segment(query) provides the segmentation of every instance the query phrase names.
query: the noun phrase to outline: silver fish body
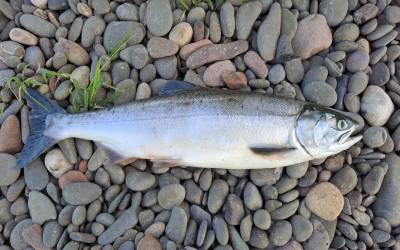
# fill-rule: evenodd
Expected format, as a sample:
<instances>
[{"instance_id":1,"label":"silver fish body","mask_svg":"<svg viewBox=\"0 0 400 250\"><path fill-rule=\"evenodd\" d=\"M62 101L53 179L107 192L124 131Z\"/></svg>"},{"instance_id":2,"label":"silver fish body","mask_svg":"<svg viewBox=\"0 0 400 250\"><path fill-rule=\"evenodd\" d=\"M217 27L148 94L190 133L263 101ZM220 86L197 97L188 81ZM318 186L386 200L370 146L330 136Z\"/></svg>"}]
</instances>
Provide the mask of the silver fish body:
<instances>
[{"instance_id":1,"label":"silver fish body","mask_svg":"<svg viewBox=\"0 0 400 250\"><path fill-rule=\"evenodd\" d=\"M93 140L100 146L117 154L117 160L131 157L148 159L173 165L198 167L239 169L270 168L286 166L310 160L315 158L298 139L298 121L306 104L296 100L269 97L264 95L245 92L219 91L191 91L171 96L153 98L136 102L99 111L79 114L57 114L47 116L48 128L44 131L44 135L57 141L71 137Z\"/></svg>"},{"instance_id":2,"label":"silver fish body","mask_svg":"<svg viewBox=\"0 0 400 250\"><path fill-rule=\"evenodd\" d=\"M270 97L263 94L237 91L199 89L185 82L170 81L161 92L162 97L156 97L98 111L75 114L68 114L61 108L32 89L28 89L25 98L32 109L29 118L32 132L17 161L16 167L23 168L29 164L57 142L70 137L92 140L107 153L111 162L118 162L128 158L143 158L171 166L187 166L213 168L246 169L282 167L318 158L326 157L346 149L360 140L361 136L350 137L358 126L356 121L339 111L296 100Z\"/></svg>"}]
</instances>

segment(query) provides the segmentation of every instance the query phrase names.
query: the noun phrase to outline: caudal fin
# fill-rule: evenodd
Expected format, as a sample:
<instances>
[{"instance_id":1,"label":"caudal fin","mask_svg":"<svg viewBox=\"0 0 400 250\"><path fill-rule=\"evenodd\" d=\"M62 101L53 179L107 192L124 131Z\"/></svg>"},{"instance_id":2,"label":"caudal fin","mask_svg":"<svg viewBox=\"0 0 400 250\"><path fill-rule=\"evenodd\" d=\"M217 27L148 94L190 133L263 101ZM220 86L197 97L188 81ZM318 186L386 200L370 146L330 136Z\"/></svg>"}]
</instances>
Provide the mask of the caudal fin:
<instances>
[{"instance_id":1,"label":"caudal fin","mask_svg":"<svg viewBox=\"0 0 400 250\"><path fill-rule=\"evenodd\" d=\"M44 135L44 131L46 130L47 126L47 119L48 115L56 113L65 113L65 110L60 107L48 99L44 97L32 88L28 88L25 98L29 107L31 107L31 110L29 114L29 121L31 129L31 133L27 141L22 150L16 164L15 168L24 168L37 158L48 149L57 142L53 139Z\"/></svg>"}]
</instances>

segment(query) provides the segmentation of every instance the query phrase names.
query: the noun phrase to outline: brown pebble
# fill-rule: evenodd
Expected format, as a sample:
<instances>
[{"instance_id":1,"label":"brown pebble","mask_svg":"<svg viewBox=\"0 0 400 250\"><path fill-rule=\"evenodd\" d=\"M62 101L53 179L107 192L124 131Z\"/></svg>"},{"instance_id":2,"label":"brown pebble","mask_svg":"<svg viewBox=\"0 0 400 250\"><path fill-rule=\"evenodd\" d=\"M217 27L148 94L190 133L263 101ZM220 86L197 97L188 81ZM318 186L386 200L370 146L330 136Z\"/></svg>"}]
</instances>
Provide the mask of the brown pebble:
<instances>
[{"instance_id":1,"label":"brown pebble","mask_svg":"<svg viewBox=\"0 0 400 250\"><path fill-rule=\"evenodd\" d=\"M58 179L59 186L62 190L67 184L74 182L84 182L88 181L88 177L79 171L75 170L72 170L64 174Z\"/></svg>"},{"instance_id":2,"label":"brown pebble","mask_svg":"<svg viewBox=\"0 0 400 250\"><path fill-rule=\"evenodd\" d=\"M87 65L90 61L90 58L88 53L78 44L74 42L60 37L58 42L54 47L54 51L57 52L64 52L69 62L79 66Z\"/></svg>"},{"instance_id":3,"label":"brown pebble","mask_svg":"<svg viewBox=\"0 0 400 250\"><path fill-rule=\"evenodd\" d=\"M78 168L81 173L86 173L88 169L88 162L87 160L84 160L80 161Z\"/></svg>"},{"instance_id":4,"label":"brown pebble","mask_svg":"<svg viewBox=\"0 0 400 250\"><path fill-rule=\"evenodd\" d=\"M229 60L227 60L223 61L217 62L209 66L205 71L203 76L203 80L206 85L211 86L223 86L224 84L223 80L222 78L225 73L234 72L235 72L235 67L233 63Z\"/></svg>"},{"instance_id":5,"label":"brown pebble","mask_svg":"<svg viewBox=\"0 0 400 250\"><path fill-rule=\"evenodd\" d=\"M20 127L20 123L16 115L10 115L4 122L1 127L0 130L0 152L8 153L12 154L16 153L20 151L22 147L22 143Z\"/></svg>"},{"instance_id":6,"label":"brown pebble","mask_svg":"<svg viewBox=\"0 0 400 250\"><path fill-rule=\"evenodd\" d=\"M33 249L38 250L51 249L45 247L42 240L42 229L40 225L36 224L32 224L32 225L26 228L22 231L22 237L23 241L24 241L30 245Z\"/></svg>"},{"instance_id":7,"label":"brown pebble","mask_svg":"<svg viewBox=\"0 0 400 250\"><path fill-rule=\"evenodd\" d=\"M197 42L188 44L182 47L179 53L179 56L184 60L185 60L193 53L197 50L203 47L214 44L209 40L208 39L204 39Z\"/></svg>"},{"instance_id":8,"label":"brown pebble","mask_svg":"<svg viewBox=\"0 0 400 250\"><path fill-rule=\"evenodd\" d=\"M149 41L147 45L147 49L149 54L152 58L161 58L169 56L174 55L178 52L179 48L178 44L175 42L165 38L159 37L152 37Z\"/></svg>"},{"instance_id":9,"label":"brown pebble","mask_svg":"<svg viewBox=\"0 0 400 250\"><path fill-rule=\"evenodd\" d=\"M245 74L241 72L228 72L224 74L223 75L223 80L228 87L228 88L233 89L239 89L243 88L247 86L247 78Z\"/></svg>"},{"instance_id":10,"label":"brown pebble","mask_svg":"<svg viewBox=\"0 0 400 250\"><path fill-rule=\"evenodd\" d=\"M244 62L248 68L250 68L258 78L263 79L267 77L268 73L268 69L265 63L262 59L256 52L252 51L248 51L244 56Z\"/></svg>"},{"instance_id":11,"label":"brown pebble","mask_svg":"<svg viewBox=\"0 0 400 250\"><path fill-rule=\"evenodd\" d=\"M222 44L212 45L200 48L190 55L187 59L186 64L188 68L193 69L197 68L205 64L213 62L231 59L247 51L249 46L248 42L244 40L238 40L238 41Z\"/></svg>"},{"instance_id":12,"label":"brown pebble","mask_svg":"<svg viewBox=\"0 0 400 250\"><path fill-rule=\"evenodd\" d=\"M81 2L77 4L77 9L79 13L87 17L89 17L93 15L93 13L91 9L87 4L83 3L82 4Z\"/></svg>"},{"instance_id":13,"label":"brown pebble","mask_svg":"<svg viewBox=\"0 0 400 250\"><path fill-rule=\"evenodd\" d=\"M203 22L201 21L196 21L194 24L193 30L194 30L193 36L193 40L196 42L201 40L204 39L205 31L205 26Z\"/></svg>"},{"instance_id":14,"label":"brown pebble","mask_svg":"<svg viewBox=\"0 0 400 250\"><path fill-rule=\"evenodd\" d=\"M38 38L33 34L25 30L18 28L12 28L9 34L10 38L10 39L21 44L26 45L37 45L38 41Z\"/></svg>"},{"instance_id":15,"label":"brown pebble","mask_svg":"<svg viewBox=\"0 0 400 250\"><path fill-rule=\"evenodd\" d=\"M145 235L139 242L137 248L137 250L162 250L162 248L160 242L156 238L151 235Z\"/></svg>"}]
</instances>

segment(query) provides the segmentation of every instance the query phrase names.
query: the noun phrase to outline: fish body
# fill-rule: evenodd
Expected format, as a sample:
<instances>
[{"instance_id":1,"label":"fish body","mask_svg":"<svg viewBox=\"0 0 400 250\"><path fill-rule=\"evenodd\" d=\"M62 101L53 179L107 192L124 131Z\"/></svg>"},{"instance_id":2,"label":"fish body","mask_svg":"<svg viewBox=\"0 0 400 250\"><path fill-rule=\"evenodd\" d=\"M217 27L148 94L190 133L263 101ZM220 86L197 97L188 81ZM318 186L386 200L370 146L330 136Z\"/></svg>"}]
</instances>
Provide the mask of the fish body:
<instances>
[{"instance_id":1,"label":"fish body","mask_svg":"<svg viewBox=\"0 0 400 250\"><path fill-rule=\"evenodd\" d=\"M170 165L215 168L242 169L269 168L286 166L333 154L338 150L325 152L318 147L316 151L309 147L307 140L315 136L314 131L311 136L304 135L309 133L309 127L306 111L311 113L322 112L317 107L297 100L271 97L261 94L238 91L210 90L197 89L189 91L183 91L170 95L142 100L123 105L105 109L99 111L76 114L67 114L63 112L52 112L46 115L44 128L42 132L44 137L53 144L58 141L71 137L91 140L108 153L111 160L115 162L128 158L142 158ZM361 138L353 139L350 144L346 141L348 147ZM348 128L353 132L354 127ZM311 122L311 127L316 125ZM349 133L345 139L349 138Z\"/></svg>"}]
</instances>

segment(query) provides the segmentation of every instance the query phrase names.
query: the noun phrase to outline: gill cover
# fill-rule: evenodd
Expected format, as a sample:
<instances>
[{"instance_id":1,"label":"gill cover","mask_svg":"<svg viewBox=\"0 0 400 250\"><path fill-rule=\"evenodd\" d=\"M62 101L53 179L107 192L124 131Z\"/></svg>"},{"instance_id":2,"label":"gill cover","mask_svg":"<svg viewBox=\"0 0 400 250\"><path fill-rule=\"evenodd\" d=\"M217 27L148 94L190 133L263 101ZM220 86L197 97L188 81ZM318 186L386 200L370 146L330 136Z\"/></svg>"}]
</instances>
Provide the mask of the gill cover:
<instances>
[{"instance_id":1,"label":"gill cover","mask_svg":"<svg viewBox=\"0 0 400 250\"><path fill-rule=\"evenodd\" d=\"M310 104L306 104L298 118L296 129L296 137L302 146L309 154L315 158L321 158L338 153L348 148L360 140L362 136L350 137L358 127L358 123L350 117L333 109L318 106Z\"/></svg>"}]
</instances>

